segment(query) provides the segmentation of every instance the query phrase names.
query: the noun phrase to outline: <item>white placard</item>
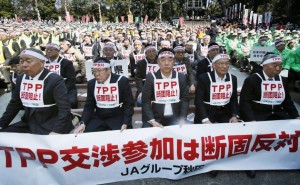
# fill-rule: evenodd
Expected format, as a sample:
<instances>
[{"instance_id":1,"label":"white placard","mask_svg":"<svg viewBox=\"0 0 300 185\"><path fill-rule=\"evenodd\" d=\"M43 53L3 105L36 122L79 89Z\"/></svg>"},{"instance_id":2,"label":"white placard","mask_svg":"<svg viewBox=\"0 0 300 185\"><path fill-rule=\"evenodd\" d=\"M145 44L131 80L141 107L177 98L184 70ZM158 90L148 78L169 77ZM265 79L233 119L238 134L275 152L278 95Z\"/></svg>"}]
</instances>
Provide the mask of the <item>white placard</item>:
<instances>
[{"instance_id":1,"label":"white placard","mask_svg":"<svg viewBox=\"0 0 300 185\"><path fill-rule=\"evenodd\" d=\"M250 61L256 61L261 62L264 56L267 52L271 52L276 48L272 47L253 47L250 54Z\"/></svg>"},{"instance_id":2,"label":"white placard","mask_svg":"<svg viewBox=\"0 0 300 185\"><path fill-rule=\"evenodd\" d=\"M87 80L88 81L94 78L94 75L92 73L92 69L93 61L91 60L87 60L85 63L86 72L86 76Z\"/></svg>"},{"instance_id":3,"label":"white placard","mask_svg":"<svg viewBox=\"0 0 300 185\"><path fill-rule=\"evenodd\" d=\"M128 59L124 59L122 60L111 60L110 64L111 62L112 73L123 76L127 78L129 77L128 64Z\"/></svg>"}]
</instances>

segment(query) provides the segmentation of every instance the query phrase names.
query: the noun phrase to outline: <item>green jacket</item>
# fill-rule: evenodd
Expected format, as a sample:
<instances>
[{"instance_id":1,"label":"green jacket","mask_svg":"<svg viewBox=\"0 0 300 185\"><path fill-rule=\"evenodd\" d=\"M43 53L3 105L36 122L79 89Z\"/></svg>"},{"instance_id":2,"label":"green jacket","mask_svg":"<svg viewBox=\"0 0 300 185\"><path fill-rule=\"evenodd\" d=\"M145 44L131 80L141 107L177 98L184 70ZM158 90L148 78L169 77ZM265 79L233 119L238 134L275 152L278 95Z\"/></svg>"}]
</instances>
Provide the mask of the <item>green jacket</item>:
<instances>
[{"instance_id":1,"label":"green jacket","mask_svg":"<svg viewBox=\"0 0 300 185\"><path fill-rule=\"evenodd\" d=\"M281 52L280 52L276 49L274 49L273 52L274 53L278 55L282 58L283 66L283 68L287 68L284 66L286 66L288 61L287 62L290 52L289 50L285 49Z\"/></svg>"},{"instance_id":2,"label":"green jacket","mask_svg":"<svg viewBox=\"0 0 300 185\"><path fill-rule=\"evenodd\" d=\"M251 47L250 43L247 41L246 43L242 42L239 43L237 47L237 53L239 57L243 57L244 56L248 57L250 56L250 52L252 48Z\"/></svg>"},{"instance_id":3,"label":"green jacket","mask_svg":"<svg viewBox=\"0 0 300 185\"><path fill-rule=\"evenodd\" d=\"M300 72L300 48L299 48L294 51L290 52L290 53L287 59L286 64L282 67L289 70L292 69L297 72Z\"/></svg>"},{"instance_id":4,"label":"green jacket","mask_svg":"<svg viewBox=\"0 0 300 185\"><path fill-rule=\"evenodd\" d=\"M227 40L229 40L224 36L225 37L219 36L217 36L216 39L217 42L221 42L223 46L224 45L225 45Z\"/></svg>"},{"instance_id":5,"label":"green jacket","mask_svg":"<svg viewBox=\"0 0 300 185\"><path fill-rule=\"evenodd\" d=\"M237 39L233 40L232 39L228 39L226 43L227 52L229 55L232 51L237 50L237 46L239 42Z\"/></svg>"}]
</instances>

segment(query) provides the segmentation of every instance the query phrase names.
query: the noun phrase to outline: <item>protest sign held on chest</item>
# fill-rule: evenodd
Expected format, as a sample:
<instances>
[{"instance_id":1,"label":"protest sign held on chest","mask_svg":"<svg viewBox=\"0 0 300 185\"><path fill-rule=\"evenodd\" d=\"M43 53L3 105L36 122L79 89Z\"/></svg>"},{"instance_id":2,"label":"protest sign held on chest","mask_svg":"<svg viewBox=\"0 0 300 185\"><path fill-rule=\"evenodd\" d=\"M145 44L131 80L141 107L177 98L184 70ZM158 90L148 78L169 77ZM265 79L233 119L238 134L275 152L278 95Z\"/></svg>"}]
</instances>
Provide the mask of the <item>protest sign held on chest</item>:
<instances>
[{"instance_id":1,"label":"protest sign held on chest","mask_svg":"<svg viewBox=\"0 0 300 185\"><path fill-rule=\"evenodd\" d=\"M174 103L179 102L179 97L180 93L179 86L178 78L173 78L175 79L156 79L154 84L155 96L156 103Z\"/></svg>"},{"instance_id":2,"label":"protest sign held on chest","mask_svg":"<svg viewBox=\"0 0 300 185\"><path fill-rule=\"evenodd\" d=\"M285 92L283 86L281 82L279 81L270 82L266 81L267 82L262 82L262 98L280 98L284 97Z\"/></svg>"},{"instance_id":3,"label":"protest sign held on chest","mask_svg":"<svg viewBox=\"0 0 300 185\"><path fill-rule=\"evenodd\" d=\"M187 74L187 70L185 65L177 65L173 67L173 71L174 70L180 73Z\"/></svg>"},{"instance_id":4,"label":"protest sign held on chest","mask_svg":"<svg viewBox=\"0 0 300 185\"><path fill-rule=\"evenodd\" d=\"M159 66L158 64L153 64L147 63L146 75L147 74L151 72L155 72L154 73L158 71L160 67Z\"/></svg>"},{"instance_id":5,"label":"protest sign held on chest","mask_svg":"<svg viewBox=\"0 0 300 185\"><path fill-rule=\"evenodd\" d=\"M229 99L231 97L232 91L232 86L231 82L226 82L228 83L213 83L211 86L212 100Z\"/></svg>"},{"instance_id":6,"label":"protest sign held on chest","mask_svg":"<svg viewBox=\"0 0 300 185\"><path fill-rule=\"evenodd\" d=\"M100 85L95 87L95 91L97 96L97 101L115 101L117 98L119 93L118 92L118 87L117 85L109 84L107 85Z\"/></svg>"},{"instance_id":7,"label":"protest sign held on chest","mask_svg":"<svg viewBox=\"0 0 300 185\"><path fill-rule=\"evenodd\" d=\"M46 63L44 67L52 72L53 72L60 75L60 71L61 67L60 63Z\"/></svg>"},{"instance_id":8,"label":"protest sign held on chest","mask_svg":"<svg viewBox=\"0 0 300 185\"><path fill-rule=\"evenodd\" d=\"M25 82L22 82L21 87L21 97L22 99L35 100L40 100L43 93L43 82L34 82L34 81L30 83L29 81Z\"/></svg>"},{"instance_id":9,"label":"protest sign held on chest","mask_svg":"<svg viewBox=\"0 0 300 185\"><path fill-rule=\"evenodd\" d=\"M208 53L208 46L203 46L199 49L201 49L201 52L203 56L206 56Z\"/></svg>"},{"instance_id":10,"label":"protest sign held on chest","mask_svg":"<svg viewBox=\"0 0 300 185\"><path fill-rule=\"evenodd\" d=\"M102 84L98 84L96 81L94 92L96 103L98 108L114 108L119 106L119 94L118 83Z\"/></svg>"},{"instance_id":11,"label":"protest sign held on chest","mask_svg":"<svg viewBox=\"0 0 300 185\"><path fill-rule=\"evenodd\" d=\"M142 60L146 57L145 56L144 54L140 54L138 55L134 55L135 63L138 63L136 62Z\"/></svg>"},{"instance_id":12,"label":"protest sign held on chest","mask_svg":"<svg viewBox=\"0 0 300 185\"><path fill-rule=\"evenodd\" d=\"M89 47L85 46L83 47L84 55L88 57L94 56L93 55L92 53L93 47Z\"/></svg>"}]
</instances>

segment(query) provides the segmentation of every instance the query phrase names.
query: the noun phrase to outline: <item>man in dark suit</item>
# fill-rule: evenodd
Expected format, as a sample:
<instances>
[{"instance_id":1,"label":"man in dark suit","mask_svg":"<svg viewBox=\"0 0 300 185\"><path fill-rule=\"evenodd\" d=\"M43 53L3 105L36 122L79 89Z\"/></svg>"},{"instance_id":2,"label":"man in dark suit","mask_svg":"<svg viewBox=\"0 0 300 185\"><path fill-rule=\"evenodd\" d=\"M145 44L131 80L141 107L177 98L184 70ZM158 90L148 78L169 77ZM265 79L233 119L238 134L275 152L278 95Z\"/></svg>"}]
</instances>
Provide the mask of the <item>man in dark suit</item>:
<instances>
[{"instance_id":1,"label":"man in dark suit","mask_svg":"<svg viewBox=\"0 0 300 185\"><path fill-rule=\"evenodd\" d=\"M145 52L146 58L138 62L136 68L136 73L135 78L137 90L136 95L138 107L142 105L142 93L143 87L146 77L147 74L151 72L156 72L159 68L159 67L156 60L157 55L157 51L154 45L148 44L150 45L146 45L145 50Z\"/></svg>"},{"instance_id":2,"label":"man in dark suit","mask_svg":"<svg viewBox=\"0 0 300 185\"><path fill-rule=\"evenodd\" d=\"M77 97L76 80L76 76L75 69L72 62L59 56L60 51L60 47L55 44L51 43L46 45L46 54L49 59L44 66L52 72L54 72L58 74L64 78L66 87L67 87L68 93L68 99L71 105L71 108L77 108Z\"/></svg>"},{"instance_id":3,"label":"man in dark suit","mask_svg":"<svg viewBox=\"0 0 300 185\"><path fill-rule=\"evenodd\" d=\"M192 94L196 93L195 92L196 83L195 78L190 61L188 58L184 57L185 49L182 45L179 45L174 48L175 56L175 64L173 68L176 71L185 75L186 75L187 79L187 84L189 87L189 92Z\"/></svg>"},{"instance_id":4,"label":"man in dark suit","mask_svg":"<svg viewBox=\"0 0 300 185\"><path fill-rule=\"evenodd\" d=\"M16 84L16 88L8 105L5 112L1 118L0 121L1 132L15 132L39 134L59 134L68 133L73 129L72 120L72 116L70 110L70 105L67 99L67 90L63 78L56 74L52 73L48 70L44 68L44 63L47 59L40 50L35 49L27 49L22 52L20 56L20 63L25 74L18 76ZM24 105L25 111L22 121L9 125L19 111Z\"/></svg>"},{"instance_id":5,"label":"man in dark suit","mask_svg":"<svg viewBox=\"0 0 300 185\"><path fill-rule=\"evenodd\" d=\"M298 113L293 103L289 94L287 79L278 75L281 71L282 67L282 59L277 55L271 53L267 53L263 59L261 66L264 68L257 73L253 74L246 79L244 83L241 91L240 100L240 106L241 118L245 121L261 121L272 120L291 119L300 118Z\"/></svg>"},{"instance_id":6,"label":"man in dark suit","mask_svg":"<svg viewBox=\"0 0 300 185\"><path fill-rule=\"evenodd\" d=\"M197 62L201 60L200 59L199 54L198 56L196 49L195 51L193 47L194 45L193 41L190 40L186 43L185 48L185 57L189 58L190 62L192 63L190 64L199 63Z\"/></svg>"},{"instance_id":7,"label":"man in dark suit","mask_svg":"<svg viewBox=\"0 0 300 185\"><path fill-rule=\"evenodd\" d=\"M124 130L131 126L132 122L132 116L134 112L134 103L133 99L130 85L129 80L125 77L111 73L111 68L109 60L105 58L99 57L94 61L93 66L93 73L95 78L89 81L88 84L87 99L84 108L81 121L83 122L79 127L75 129L75 133L89 132L93 132L111 130Z\"/></svg>"},{"instance_id":8,"label":"man in dark suit","mask_svg":"<svg viewBox=\"0 0 300 185\"><path fill-rule=\"evenodd\" d=\"M11 61L10 59L9 66L10 66L12 71L13 71L11 75L11 79L12 83L11 82L12 87L11 90L13 91L15 90L17 77L23 73L23 71L21 65L19 64L20 62L20 58L18 57L13 58Z\"/></svg>"},{"instance_id":9,"label":"man in dark suit","mask_svg":"<svg viewBox=\"0 0 300 185\"><path fill-rule=\"evenodd\" d=\"M99 58L99 44L95 42L92 40L92 36L90 34L86 34L84 37L84 41L81 45L80 49L82 54L84 55L85 59L85 60L89 60L90 59L95 60L98 56Z\"/></svg>"},{"instance_id":10,"label":"man in dark suit","mask_svg":"<svg viewBox=\"0 0 300 185\"><path fill-rule=\"evenodd\" d=\"M196 75L197 79L204 73L211 72L213 71L212 62L214 58L218 53L219 55L219 45L216 43L210 43L208 47L208 53L206 57L200 61L198 62L197 67L197 73Z\"/></svg>"},{"instance_id":11,"label":"man in dark suit","mask_svg":"<svg viewBox=\"0 0 300 185\"><path fill-rule=\"evenodd\" d=\"M197 123L209 124L214 123L233 123L238 122L238 111L237 88L237 78L233 75L228 73L230 63L229 60L229 56L225 54L220 54L215 56L213 60L211 65L214 70L203 74L199 77L196 91L195 104L196 106L194 122ZM211 171L210 174L212 177L216 177L219 171Z\"/></svg>"},{"instance_id":12,"label":"man in dark suit","mask_svg":"<svg viewBox=\"0 0 300 185\"><path fill-rule=\"evenodd\" d=\"M129 54L130 66L130 70L132 78L133 77L135 77L135 72L136 66L138 62L139 61L145 58L144 50L142 48L142 42L139 40L135 40L134 43L134 51Z\"/></svg>"},{"instance_id":13,"label":"man in dark suit","mask_svg":"<svg viewBox=\"0 0 300 185\"><path fill-rule=\"evenodd\" d=\"M212 62L212 65L215 70L211 72L205 73L200 76L199 81L197 87L195 101L196 109L194 123L219 123L238 122L238 111L237 88L237 78L233 75L228 73L229 65L229 56L225 54L218 54Z\"/></svg>"},{"instance_id":14,"label":"man in dark suit","mask_svg":"<svg viewBox=\"0 0 300 185\"><path fill-rule=\"evenodd\" d=\"M245 80L241 91L240 100L240 105L241 119L248 122L259 121L277 120L290 119L300 119L299 114L292 101L289 93L287 79L282 77L279 75L282 69L282 60L279 56L272 53L267 53L264 57L261 64L262 68L259 72L255 73L250 76ZM249 171L245 171L250 178L255 178L256 174L257 173L253 170Z\"/></svg>"},{"instance_id":15,"label":"man in dark suit","mask_svg":"<svg viewBox=\"0 0 300 185\"><path fill-rule=\"evenodd\" d=\"M161 127L176 124L183 124L186 117L188 111L189 101L188 88L187 88L185 75L184 75L173 70L174 62L175 64L174 51L166 48L159 51L158 56L158 60L157 62L160 68L157 72L147 74L146 79L143 90L142 103L142 113L143 127Z\"/></svg>"}]
</instances>

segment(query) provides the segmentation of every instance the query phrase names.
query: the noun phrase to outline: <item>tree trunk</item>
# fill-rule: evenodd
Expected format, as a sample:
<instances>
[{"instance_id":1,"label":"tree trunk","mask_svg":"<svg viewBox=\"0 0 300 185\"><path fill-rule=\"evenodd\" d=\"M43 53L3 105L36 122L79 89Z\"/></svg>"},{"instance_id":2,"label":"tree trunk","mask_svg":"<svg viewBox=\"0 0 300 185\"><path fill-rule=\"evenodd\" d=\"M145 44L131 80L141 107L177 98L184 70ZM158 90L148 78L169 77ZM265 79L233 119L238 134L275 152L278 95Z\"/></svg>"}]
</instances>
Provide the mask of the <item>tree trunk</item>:
<instances>
[{"instance_id":1,"label":"tree trunk","mask_svg":"<svg viewBox=\"0 0 300 185\"><path fill-rule=\"evenodd\" d=\"M102 23L102 19L101 6L100 2L102 1L99 1L98 3L99 15L99 19L100 23Z\"/></svg>"},{"instance_id":2,"label":"tree trunk","mask_svg":"<svg viewBox=\"0 0 300 185\"><path fill-rule=\"evenodd\" d=\"M42 21L41 20L40 12L39 12L37 0L34 1L35 8L34 8L37 14L38 20L38 21Z\"/></svg>"},{"instance_id":3,"label":"tree trunk","mask_svg":"<svg viewBox=\"0 0 300 185\"><path fill-rule=\"evenodd\" d=\"M68 12L67 7L67 0L65 0L64 6L66 15L67 15L67 10Z\"/></svg>"},{"instance_id":4,"label":"tree trunk","mask_svg":"<svg viewBox=\"0 0 300 185\"><path fill-rule=\"evenodd\" d=\"M129 0L128 5L128 14L131 15L132 14L131 9L132 4L132 0Z\"/></svg>"},{"instance_id":5,"label":"tree trunk","mask_svg":"<svg viewBox=\"0 0 300 185\"><path fill-rule=\"evenodd\" d=\"M162 19L161 17L162 13L162 2L163 1L159 0L159 21L163 20Z\"/></svg>"}]
</instances>

